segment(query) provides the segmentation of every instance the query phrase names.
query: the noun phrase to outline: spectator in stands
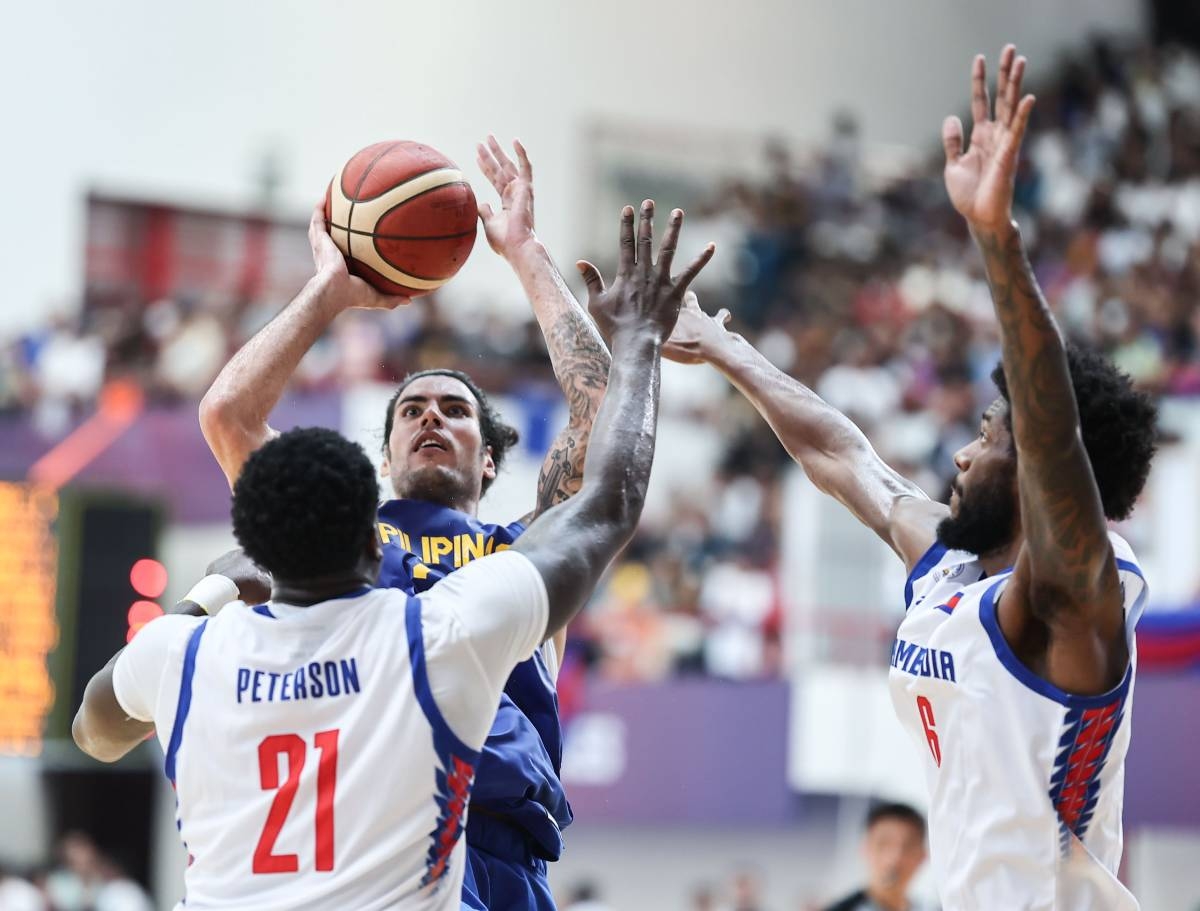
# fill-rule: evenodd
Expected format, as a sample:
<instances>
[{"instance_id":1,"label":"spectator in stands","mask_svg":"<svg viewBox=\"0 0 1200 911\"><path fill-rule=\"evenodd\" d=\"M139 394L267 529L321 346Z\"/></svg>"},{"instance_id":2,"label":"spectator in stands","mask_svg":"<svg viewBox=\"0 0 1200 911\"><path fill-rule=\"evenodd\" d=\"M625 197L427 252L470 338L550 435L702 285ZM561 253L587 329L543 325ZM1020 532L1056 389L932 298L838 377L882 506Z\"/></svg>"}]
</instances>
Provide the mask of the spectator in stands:
<instances>
[{"instance_id":1,"label":"spectator in stands","mask_svg":"<svg viewBox=\"0 0 1200 911\"><path fill-rule=\"evenodd\" d=\"M825 911L918 911L918 905L908 897L909 885L926 858L926 824L921 814L910 806L900 803L884 803L873 808L868 815L862 849L867 869L867 886L829 906Z\"/></svg>"}]
</instances>

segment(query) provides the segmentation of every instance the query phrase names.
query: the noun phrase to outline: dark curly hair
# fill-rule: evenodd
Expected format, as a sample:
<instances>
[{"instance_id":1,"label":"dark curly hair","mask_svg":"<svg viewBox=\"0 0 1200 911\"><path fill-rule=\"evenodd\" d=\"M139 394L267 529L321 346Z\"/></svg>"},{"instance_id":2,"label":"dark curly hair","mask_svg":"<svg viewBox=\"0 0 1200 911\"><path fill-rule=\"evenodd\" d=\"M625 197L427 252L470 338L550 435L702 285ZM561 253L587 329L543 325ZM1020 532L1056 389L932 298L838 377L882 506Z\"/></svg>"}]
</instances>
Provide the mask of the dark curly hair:
<instances>
[{"instance_id":1,"label":"dark curly hair","mask_svg":"<svg viewBox=\"0 0 1200 911\"><path fill-rule=\"evenodd\" d=\"M498 473L507 451L519 442L519 433L515 428L505 423L491 404L486 393L464 372L448 368L435 368L412 373L405 377L389 401L385 418L382 449L384 455L389 456L388 446L394 422L394 411L405 390L413 381L430 376L446 376L457 380L465 385L478 402L478 416L482 440L485 446L490 446L492 458ZM486 493L494 479L483 478L482 492Z\"/></svg>"},{"instance_id":2,"label":"dark curly hair","mask_svg":"<svg viewBox=\"0 0 1200 911\"><path fill-rule=\"evenodd\" d=\"M352 570L365 553L374 534L374 524L378 501L378 487L373 466L363 449L332 430L321 428L298 428L285 433L262 446L248 458L234 487L232 514L234 535L248 557L279 580L299 580Z\"/></svg>"},{"instance_id":3,"label":"dark curly hair","mask_svg":"<svg viewBox=\"0 0 1200 911\"><path fill-rule=\"evenodd\" d=\"M1157 408L1150 396L1134 389L1130 378L1099 352L1068 344L1066 352L1069 370L1079 413L1082 436L1101 498L1104 514L1111 520L1124 519L1129 515L1146 482L1157 446ZM1002 364L998 364L991 376L1005 401L1011 404L1006 376ZM1007 422L1011 431L1011 409Z\"/></svg>"}]
</instances>

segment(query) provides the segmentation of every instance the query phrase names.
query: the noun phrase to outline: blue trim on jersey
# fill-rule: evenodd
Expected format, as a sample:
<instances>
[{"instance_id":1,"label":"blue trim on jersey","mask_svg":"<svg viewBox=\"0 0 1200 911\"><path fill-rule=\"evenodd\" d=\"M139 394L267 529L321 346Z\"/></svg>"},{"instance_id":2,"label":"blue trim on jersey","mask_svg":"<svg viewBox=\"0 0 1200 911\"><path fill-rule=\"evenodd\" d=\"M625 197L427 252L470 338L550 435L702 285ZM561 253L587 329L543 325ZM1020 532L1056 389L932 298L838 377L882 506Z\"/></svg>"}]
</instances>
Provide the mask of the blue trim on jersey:
<instances>
[{"instance_id":1,"label":"blue trim on jersey","mask_svg":"<svg viewBox=\"0 0 1200 911\"><path fill-rule=\"evenodd\" d=\"M1124 699L1132 679L1133 667L1131 661L1121 682L1108 692L1094 696L1084 696L1067 693L1042 678L1025 666L1013 652L999 626L996 603L996 594L1007 578L1001 576L990 586L980 601L979 618L987 633L997 657L1005 668L1022 684L1042 696L1072 709L1084 709L1104 707L1119 699Z\"/></svg>"},{"instance_id":2,"label":"blue trim on jersey","mask_svg":"<svg viewBox=\"0 0 1200 911\"><path fill-rule=\"evenodd\" d=\"M1141 578L1144 583L1145 578L1140 568L1134 563L1117 557L1116 562L1119 571L1122 570L1131 572Z\"/></svg>"},{"instance_id":3,"label":"blue trim on jersey","mask_svg":"<svg viewBox=\"0 0 1200 911\"><path fill-rule=\"evenodd\" d=\"M184 725L189 714L192 694L192 682L195 670L196 655L208 621L207 617L190 634L187 644L182 668L180 688L173 727L165 756L164 769L167 778L174 784L176 767L176 757L181 743Z\"/></svg>"},{"instance_id":4,"label":"blue trim on jersey","mask_svg":"<svg viewBox=\"0 0 1200 911\"><path fill-rule=\"evenodd\" d=\"M252 610L255 613L270 619L277 619L275 615L270 611L267 604L261 604L253 607Z\"/></svg>"},{"instance_id":5,"label":"blue trim on jersey","mask_svg":"<svg viewBox=\"0 0 1200 911\"><path fill-rule=\"evenodd\" d=\"M481 753L464 745L450 728L437 706L428 680L421 617L422 603L419 598L408 596L405 621L415 694L423 712L431 727L433 746L440 768L435 769L435 793L433 797L439 811L436 827L428 836L430 844L426 860L426 871L420 883L421 888L432 885L435 890L441 886L455 846L464 836L464 822Z\"/></svg>"},{"instance_id":6,"label":"blue trim on jersey","mask_svg":"<svg viewBox=\"0 0 1200 911\"><path fill-rule=\"evenodd\" d=\"M905 588L905 604L906 610L911 607L914 591L914 584L930 572L944 556L949 551L946 547L936 540L914 566L906 579Z\"/></svg>"},{"instance_id":7,"label":"blue trim on jersey","mask_svg":"<svg viewBox=\"0 0 1200 911\"><path fill-rule=\"evenodd\" d=\"M415 693L425 716L434 730L435 740L443 738L452 751L477 764L480 752L465 745L454 733L442 715L436 703L428 680L421 622L421 602L417 597L408 596L406 610L406 628Z\"/></svg>"}]
</instances>

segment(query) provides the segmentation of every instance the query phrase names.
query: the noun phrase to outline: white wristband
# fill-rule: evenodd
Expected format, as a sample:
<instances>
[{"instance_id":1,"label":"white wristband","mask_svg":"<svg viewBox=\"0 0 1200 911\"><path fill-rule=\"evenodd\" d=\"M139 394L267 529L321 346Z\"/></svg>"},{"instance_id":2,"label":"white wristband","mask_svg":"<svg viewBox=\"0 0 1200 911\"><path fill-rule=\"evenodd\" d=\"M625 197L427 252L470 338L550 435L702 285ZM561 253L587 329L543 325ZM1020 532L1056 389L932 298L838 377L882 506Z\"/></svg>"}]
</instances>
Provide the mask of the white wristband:
<instances>
[{"instance_id":1,"label":"white wristband","mask_svg":"<svg viewBox=\"0 0 1200 911\"><path fill-rule=\"evenodd\" d=\"M223 607L232 602L239 599L239 591L237 585L232 580L225 576L217 574L211 574L196 583L183 599L198 605L210 616L215 616Z\"/></svg>"}]
</instances>

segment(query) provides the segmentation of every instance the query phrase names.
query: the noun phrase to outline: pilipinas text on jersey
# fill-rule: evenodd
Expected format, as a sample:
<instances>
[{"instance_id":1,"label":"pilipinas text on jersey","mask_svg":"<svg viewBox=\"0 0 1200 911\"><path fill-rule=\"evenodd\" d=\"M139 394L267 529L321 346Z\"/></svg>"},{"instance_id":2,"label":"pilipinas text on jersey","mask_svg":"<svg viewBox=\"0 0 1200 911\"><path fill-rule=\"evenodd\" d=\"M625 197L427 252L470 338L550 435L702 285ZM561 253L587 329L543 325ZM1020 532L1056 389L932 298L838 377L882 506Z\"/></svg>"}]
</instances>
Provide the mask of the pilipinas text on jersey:
<instances>
[{"instance_id":1,"label":"pilipinas text on jersey","mask_svg":"<svg viewBox=\"0 0 1200 911\"><path fill-rule=\"evenodd\" d=\"M492 729L482 751L471 804L520 828L530 840L535 853L546 860L558 860L563 850L561 831L574 819L560 780L562 737L555 680L540 652L517 666L507 681ZM426 501L394 498L379 505L377 527L384 555L378 585L421 593L454 571L483 556L509 548L526 528L521 522L500 525L482 522L467 513ZM468 827L468 843L474 846L482 836L482 826Z\"/></svg>"},{"instance_id":2,"label":"pilipinas text on jersey","mask_svg":"<svg viewBox=\"0 0 1200 911\"><path fill-rule=\"evenodd\" d=\"M889 685L895 710L921 755L930 795L929 824L930 852L943 904L954 908L1020 908L1035 911L1082 911L1099 908L1128 911L1138 905L1116 876L1121 857L1124 762L1129 743L1131 702L1136 663L1134 628L1147 598L1146 582L1126 541L1110 533L1123 591L1130 662L1125 678L1111 692L1086 698L1065 693L1027 669L1010 649L997 620L997 604L1011 575L1011 568L988 578L976 556L934 544L914 568L905 587L906 612L891 651Z\"/></svg>"}]
</instances>

